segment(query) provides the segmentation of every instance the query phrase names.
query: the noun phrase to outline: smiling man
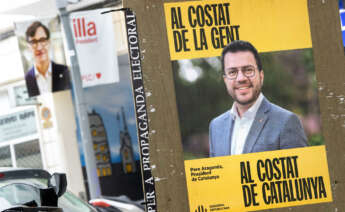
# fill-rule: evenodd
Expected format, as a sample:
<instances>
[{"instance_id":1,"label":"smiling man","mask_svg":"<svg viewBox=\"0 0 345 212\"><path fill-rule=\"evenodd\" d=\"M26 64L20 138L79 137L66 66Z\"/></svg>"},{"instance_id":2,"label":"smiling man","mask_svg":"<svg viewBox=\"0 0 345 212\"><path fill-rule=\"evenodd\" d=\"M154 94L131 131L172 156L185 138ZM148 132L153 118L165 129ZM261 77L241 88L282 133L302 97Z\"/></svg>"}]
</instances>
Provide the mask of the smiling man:
<instances>
[{"instance_id":1,"label":"smiling man","mask_svg":"<svg viewBox=\"0 0 345 212\"><path fill-rule=\"evenodd\" d=\"M49 54L50 42L50 33L48 28L39 21L35 21L27 28L26 33L26 40L33 55L34 61L34 66L26 73L25 78L28 91L30 97L42 94L42 93L59 91L71 88L70 87L69 72L67 66L56 63L50 60Z\"/></svg>"},{"instance_id":2,"label":"smiling man","mask_svg":"<svg viewBox=\"0 0 345 212\"><path fill-rule=\"evenodd\" d=\"M255 47L250 43L246 41L233 41L223 49L221 60L222 61L223 77L227 90L228 94L233 98L234 102L230 110L213 119L210 124L209 137L211 157L249 153L301 147L307 146L307 140L301 122L295 114L269 102L261 92L264 80L264 73L259 55Z\"/></svg>"}]
</instances>

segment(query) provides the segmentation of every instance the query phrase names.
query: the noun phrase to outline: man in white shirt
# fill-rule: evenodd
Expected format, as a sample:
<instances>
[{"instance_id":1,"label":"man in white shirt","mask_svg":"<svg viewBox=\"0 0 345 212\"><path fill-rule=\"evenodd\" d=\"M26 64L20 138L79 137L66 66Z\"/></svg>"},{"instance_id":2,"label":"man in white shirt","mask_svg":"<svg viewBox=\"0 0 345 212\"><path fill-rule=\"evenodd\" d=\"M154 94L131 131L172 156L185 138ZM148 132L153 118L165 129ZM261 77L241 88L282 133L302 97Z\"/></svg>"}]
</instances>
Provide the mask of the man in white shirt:
<instances>
[{"instance_id":1,"label":"man in white shirt","mask_svg":"<svg viewBox=\"0 0 345 212\"><path fill-rule=\"evenodd\" d=\"M69 72L67 66L56 63L50 60L49 54L50 42L50 33L48 28L39 21L35 21L27 28L26 33L26 39L32 52L34 60L34 66L26 73L25 78L28 91L30 97L38 95L44 93L48 92L52 92L64 90L70 88Z\"/></svg>"},{"instance_id":2,"label":"man in white shirt","mask_svg":"<svg viewBox=\"0 0 345 212\"><path fill-rule=\"evenodd\" d=\"M222 60L223 78L228 92L234 101L232 108L228 111L213 119L210 124L209 137L210 135L210 157L274 150L307 146L307 140L301 122L295 114L269 102L261 92L264 79L264 74L260 58L257 51L253 45L246 41L233 41L223 49L222 56Z\"/></svg>"}]
</instances>

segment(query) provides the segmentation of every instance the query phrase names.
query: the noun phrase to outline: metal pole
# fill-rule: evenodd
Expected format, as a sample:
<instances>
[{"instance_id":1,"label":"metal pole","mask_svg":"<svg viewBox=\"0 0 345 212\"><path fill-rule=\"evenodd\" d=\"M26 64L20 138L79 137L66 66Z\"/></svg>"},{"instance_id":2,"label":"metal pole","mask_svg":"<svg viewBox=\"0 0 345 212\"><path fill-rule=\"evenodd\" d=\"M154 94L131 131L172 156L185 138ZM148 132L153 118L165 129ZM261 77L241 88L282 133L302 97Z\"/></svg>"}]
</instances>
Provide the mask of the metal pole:
<instances>
[{"instance_id":1,"label":"metal pole","mask_svg":"<svg viewBox=\"0 0 345 212\"><path fill-rule=\"evenodd\" d=\"M75 110L77 114L77 120L79 125L83 148L87 177L89 190L91 199L97 198L101 196L100 190L99 181L96 169L96 163L91 136L88 116L87 111L87 106L84 99L81 77L80 72L79 65L73 39L73 35L71 30L70 25L69 15L66 9L67 4L67 0L56 0L56 4L59 10L62 24L65 32L68 47L68 51L71 63L71 71L70 73L73 85L72 87L74 94L75 106Z\"/></svg>"}]
</instances>

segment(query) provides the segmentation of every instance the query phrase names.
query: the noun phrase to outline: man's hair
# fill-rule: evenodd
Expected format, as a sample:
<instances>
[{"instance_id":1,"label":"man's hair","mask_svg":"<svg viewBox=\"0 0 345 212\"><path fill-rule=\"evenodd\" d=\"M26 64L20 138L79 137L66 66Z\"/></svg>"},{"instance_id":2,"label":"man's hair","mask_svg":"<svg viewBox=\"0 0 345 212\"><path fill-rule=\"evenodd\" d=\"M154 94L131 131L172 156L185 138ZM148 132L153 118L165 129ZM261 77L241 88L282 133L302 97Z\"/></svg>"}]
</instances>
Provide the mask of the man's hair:
<instances>
[{"instance_id":1,"label":"man's hair","mask_svg":"<svg viewBox=\"0 0 345 212\"><path fill-rule=\"evenodd\" d=\"M249 51L254 55L258 69L260 70L258 71L262 71L262 64L257 50L250 42L241 40L236 40L234 41L233 41L225 47L223 49L221 57L222 68L223 72L225 72L224 67L224 58L227 53L234 53L242 51Z\"/></svg>"},{"instance_id":2,"label":"man's hair","mask_svg":"<svg viewBox=\"0 0 345 212\"><path fill-rule=\"evenodd\" d=\"M43 28L47 36L48 41L50 37L50 33L48 28L40 22L38 21L33 22L27 29L26 32L26 40L29 41L29 37L34 37L35 34L38 28L41 27Z\"/></svg>"}]
</instances>

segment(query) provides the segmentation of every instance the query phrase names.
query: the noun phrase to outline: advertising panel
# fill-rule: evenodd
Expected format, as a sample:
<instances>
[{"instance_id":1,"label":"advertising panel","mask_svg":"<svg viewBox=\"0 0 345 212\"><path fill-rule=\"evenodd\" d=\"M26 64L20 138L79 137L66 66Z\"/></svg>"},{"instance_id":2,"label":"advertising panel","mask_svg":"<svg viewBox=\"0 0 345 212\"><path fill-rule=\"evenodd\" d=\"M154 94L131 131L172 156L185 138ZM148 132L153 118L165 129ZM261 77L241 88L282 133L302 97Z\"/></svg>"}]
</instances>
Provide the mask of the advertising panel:
<instances>
[{"instance_id":1,"label":"advertising panel","mask_svg":"<svg viewBox=\"0 0 345 212\"><path fill-rule=\"evenodd\" d=\"M100 14L107 9L99 9L97 10L93 10L78 12L73 12L70 16L70 24L73 33L75 46L79 63L83 87L87 87L92 86L117 82L119 81L119 75L117 55L117 48L114 41L116 38L113 25L113 20L111 14Z\"/></svg>"},{"instance_id":2,"label":"advertising panel","mask_svg":"<svg viewBox=\"0 0 345 212\"><path fill-rule=\"evenodd\" d=\"M84 88L85 101L88 107L88 111L91 133L94 149L98 174L100 181L102 195L113 196L125 195L130 198L137 200L142 199L142 187L140 167L140 157L138 144L137 129L135 119L135 114L129 67L127 54L119 56L120 81L115 83ZM83 168L85 165L85 161L82 154L81 160ZM80 138L79 143L80 152L82 153L82 146Z\"/></svg>"},{"instance_id":3,"label":"advertising panel","mask_svg":"<svg viewBox=\"0 0 345 212\"><path fill-rule=\"evenodd\" d=\"M150 1L123 1L124 7L134 11L138 20L137 29L141 51L141 72L137 76L143 79L145 88L141 91L146 94L148 125L148 139L144 139L144 144L150 146L149 163L154 181L157 211L191 211L195 212L222 211L254 211L268 209L275 211L338 211L345 207L341 196L344 189L342 182L344 177L342 156L345 148L343 144L344 130L344 51L340 25L344 1L278 1L272 0L186 1L182 0ZM257 49L261 64L250 50L248 60L241 58L234 60L234 56L244 56L241 51L224 54L224 64L221 56L224 46L248 42ZM288 166L298 168L298 172L281 177L288 157L292 163ZM253 97L259 103L252 110L241 107ZM263 180L262 173L275 177ZM238 199L232 199L234 191ZM264 101L264 110L259 108ZM238 64L244 61L251 64ZM247 121L242 115L249 116Z\"/></svg>"},{"instance_id":4,"label":"advertising panel","mask_svg":"<svg viewBox=\"0 0 345 212\"><path fill-rule=\"evenodd\" d=\"M117 80L110 83L102 83L97 86L86 86L83 90L88 112L93 149L95 154L97 173L99 178L101 191L102 195L109 196L125 196L133 200L143 200L143 188L141 166L141 154L138 135L139 128L136 121L135 96L132 84L131 65L134 63L129 59L131 50L121 49L121 55L110 54L106 56L102 56L99 62L103 63L111 74L118 75ZM100 24L104 28L112 29L115 21L112 18L112 14L110 9L102 9L107 13L101 14L99 9L90 13L110 17L110 21ZM117 19L116 22L122 27L126 27L126 13L122 11L115 11ZM80 135L78 132L79 140L79 147L81 154L82 167L85 163ZM114 31L112 34L123 39L119 43L123 42L127 44L127 37L120 37L121 31ZM113 63L116 59L116 69L108 65ZM114 46L107 47L113 51ZM105 44L110 45L114 43L110 42ZM103 47L98 50L103 52Z\"/></svg>"},{"instance_id":5,"label":"advertising panel","mask_svg":"<svg viewBox=\"0 0 345 212\"><path fill-rule=\"evenodd\" d=\"M288 1L290 2L241 0L218 1L193 1L164 4L165 17L174 81L181 132L190 211L251 211L332 201L325 146L315 147L310 146L323 144L314 67L312 55L307 1ZM207 160L197 158L213 157ZM315 163L316 156L320 161Z\"/></svg>"},{"instance_id":6,"label":"advertising panel","mask_svg":"<svg viewBox=\"0 0 345 212\"><path fill-rule=\"evenodd\" d=\"M15 32L18 39L19 48L23 63L23 68L25 76L25 80L29 96L31 97L39 95L44 93L55 92L70 89L70 75L68 67L66 65L60 22L58 17L50 18L15 23Z\"/></svg>"},{"instance_id":7,"label":"advertising panel","mask_svg":"<svg viewBox=\"0 0 345 212\"><path fill-rule=\"evenodd\" d=\"M33 135L37 133L37 125L32 123L36 123L36 116L35 109L27 109L25 110L0 116L0 142L9 141L7 140L12 140L26 136Z\"/></svg>"}]
</instances>

